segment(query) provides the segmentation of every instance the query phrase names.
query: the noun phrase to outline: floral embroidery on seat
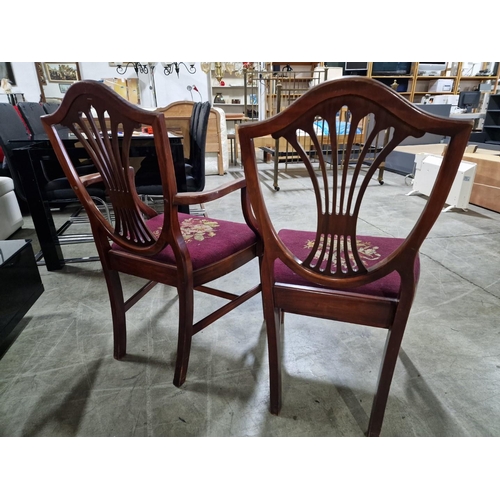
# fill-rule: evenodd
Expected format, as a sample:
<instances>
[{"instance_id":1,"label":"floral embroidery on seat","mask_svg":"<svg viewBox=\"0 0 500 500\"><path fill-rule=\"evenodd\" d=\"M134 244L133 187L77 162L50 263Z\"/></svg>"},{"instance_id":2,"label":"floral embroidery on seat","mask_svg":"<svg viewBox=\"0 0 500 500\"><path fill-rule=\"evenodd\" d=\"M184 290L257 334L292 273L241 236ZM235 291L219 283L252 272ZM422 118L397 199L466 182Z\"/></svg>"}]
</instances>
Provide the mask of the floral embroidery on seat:
<instances>
[{"instance_id":1,"label":"floral embroidery on seat","mask_svg":"<svg viewBox=\"0 0 500 500\"><path fill-rule=\"evenodd\" d=\"M357 247L359 256L365 267L368 267L369 263L380 259L381 255L378 253L379 247L375 246L368 242L357 239ZM347 242L348 253L351 266L355 271L357 268L352 251L350 238ZM323 250L323 242L324 238L322 237L312 263L310 263L314 266L320 257ZM326 250L323 257L323 262L327 261L330 253L331 240L331 236L328 236ZM347 267L345 257L342 251L341 258L341 264L343 272L347 272ZM314 247L315 240L307 240L304 248L311 249ZM338 240L335 237L333 252L336 256ZM335 272L335 257L332 260L332 271Z\"/></svg>"},{"instance_id":2,"label":"floral embroidery on seat","mask_svg":"<svg viewBox=\"0 0 500 500\"><path fill-rule=\"evenodd\" d=\"M193 240L198 241L202 241L207 238L211 238L216 236L216 231L219 226L219 222L203 218L196 218L183 219L181 223L181 232L186 243L188 243ZM156 230L152 232L155 237L158 238L162 230L162 226L159 226Z\"/></svg>"}]
</instances>

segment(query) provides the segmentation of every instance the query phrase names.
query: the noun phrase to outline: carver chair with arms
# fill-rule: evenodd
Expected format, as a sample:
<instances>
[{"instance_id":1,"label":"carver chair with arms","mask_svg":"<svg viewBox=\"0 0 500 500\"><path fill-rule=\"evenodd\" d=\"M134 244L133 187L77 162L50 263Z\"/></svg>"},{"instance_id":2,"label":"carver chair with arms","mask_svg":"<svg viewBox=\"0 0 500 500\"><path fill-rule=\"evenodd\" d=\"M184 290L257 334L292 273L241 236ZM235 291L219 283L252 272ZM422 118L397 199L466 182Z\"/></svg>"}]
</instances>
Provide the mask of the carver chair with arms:
<instances>
[{"instance_id":1,"label":"carver chair with arms","mask_svg":"<svg viewBox=\"0 0 500 500\"><path fill-rule=\"evenodd\" d=\"M121 359L126 353L126 311L131 307L158 283L175 287L178 293L179 309L178 342L174 384L179 387L185 381L191 345L192 336L260 291L260 283L240 295L213 289L208 283L239 268L261 254L260 240L252 224L253 217L248 205L244 179L229 183L216 190L199 193L178 193L172 156L164 118L161 113L146 111L129 103L103 84L91 80L74 83L67 92L59 109L53 114L42 118L46 130L68 179L88 213L109 294L113 322L114 358ZM142 202L135 189L135 172L129 161L129 154L135 130L140 130L144 126L152 127L163 191L163 213L158 214L153 208ZM79 177L54 127L59 124L66 126L74 133L90 156L98 171L98 176L105 184L115 216L114 226L105 219L87 193L87 179ZM247 223L191 216L179 212L179 206L211 201L237 191L241 193L243 218ZM195 324L193 319L195 289L230 301ZM127 274L146 279L147 283L128 299L124 298L119 274Z\"/></svg>"},{"instance_id":2,"label":"carver chair with arms","mask_svg":"<svg viewBox=\"0 0 500 500\"><path fill-rule=\"evenodd\" d=\"M363 77L348 77L317 85L281 113L267 120L240 126L239 134L243 163L250 201L264 245L261 272L263 301L268 340L270 383L271 413L278 414L281 407L281 357L280 334L285 312L386 329L388 333L367 432L372 437L380 434L391 383L402 339L414 298L420 270L419 249L442 210L453 182L471 131L471 123L432 115L419 110L387 86ZM366 194L374 189L369 183L388 154L407 136L420 137L427 132L449 137L449 142L433 191L426 202L422 201L422 213L405 237L380 236L359 228L365 222L358 217ZM303 162L313 192L310 205L305 203L298 207L303 221L311 221L308 226L289 228L295 216L289 212L285 228L282 222L273 219L273 213L265 201L256 162L254 139L271 134L274 139L285 139ZM351 124L346 129L341 156L333 154L331 171L317 135L316 123L324 119L334 131L339 110L343 107L349 108ZM368 116L373 120L374 127L354 161L350 158L357 125ZM372 144L387 131L389 140L382 149L376 149L374 158ZM313 150L304 151L298 138L305 133L310 136ZM339 150L338 136L332 133L330 151ZM309 220L305 211L308 206L312 207ZM372 157L367 165L364 161L366 156Z\"/></svg>"}]
</instances>

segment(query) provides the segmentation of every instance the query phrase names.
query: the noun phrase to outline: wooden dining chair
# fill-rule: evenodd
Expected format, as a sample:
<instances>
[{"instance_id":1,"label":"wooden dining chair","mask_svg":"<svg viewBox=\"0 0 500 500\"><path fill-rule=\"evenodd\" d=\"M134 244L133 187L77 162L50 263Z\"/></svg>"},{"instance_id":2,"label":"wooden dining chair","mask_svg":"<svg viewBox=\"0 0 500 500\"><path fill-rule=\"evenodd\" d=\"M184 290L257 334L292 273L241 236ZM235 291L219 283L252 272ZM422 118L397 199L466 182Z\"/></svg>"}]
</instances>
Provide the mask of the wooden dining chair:
<instances>
[{"instance_id":1,"label":"wooden dining chair","mask_svg":"<svg viewBox=\"0 0 500 500\"><path fill-rule=\"evenodd\" d=\"M185 381L193 335L260 292L260 283L239 295L212 288L208 283L236 270L261 254L260 240L253 224L253 217L248 204L244 179L231 182L216 189L197 193L178 193L172 156L164 118L161 113L146 111L128 102L103 84L92 81L82 81L71 85L58 111L41 119L65 173L87 212L107 284L113 321L114 357L120 360L126 353L126 311L135 304L158 283L175 287L178 293L179 307L178 342L174 384L179 387ZM135 188L135 172L129 161L134 132L144 127L152 127L163 191L163 213L159 214L139 198ZM242 222L233 222L205 217L197 217L179 212L179 206L209 202L236 191L240 191L242 203ZM68 127L75 135L92 159L98 171L98 175L79 177L56 130L58 123ZM195 289L230 301L198 322L193 323ZM103 181L115 216L114 226L104 218L88 194L87 187L97 181ZM127 274L147 279L147 283L128 299L124 298L119 274Z\"/></svg>"},{"instance_id":2,"label":"wooden dining chair","mask_svg":"<svg viewBox=\"0 0 500 500\"><path fill-rule=\"evenodd\" d=\"M388 334L367 432L371 436L379 436L398 354L415 293L420 270L419 249L442 210L456 174L471 131L471 123L432 115L418 109L387 86L376 81L360 77L345 77L316 86L278 115L264 121L242 125L238 130L249 197L264 244L261 272L264 313L267 330L269 356L271 412L278 415L281 407L281 359L280 332L285 312L387 329ZM408 136L420 137L427 132L449 137L449 143L435 186L418 219L406 238L358 233L360 208L374 174L390 152ZM289 228L294 218L293 210L288 213L286 223L275 224L263 193L256 161L254 140L267 135L287 142L301 159L314 196L310 228ZM314 122L323 118L334 131L341 106L348 106L351 121L342 144L343 155L330 155L331 166L325 159ZM373 120L374 126L354 162L350 158L358 124L368 116ZM385 146L374 151L372 146L380 135L387 132L390 137ZM305 133L310 136L314 151L304 151L299 138ZM304 221L308 216L305 203L294 208ZM329 151L339 150L338 135L332 134ZM281 194L275 194L274 201L279 203Z\"/></svg>"}]
</instances>

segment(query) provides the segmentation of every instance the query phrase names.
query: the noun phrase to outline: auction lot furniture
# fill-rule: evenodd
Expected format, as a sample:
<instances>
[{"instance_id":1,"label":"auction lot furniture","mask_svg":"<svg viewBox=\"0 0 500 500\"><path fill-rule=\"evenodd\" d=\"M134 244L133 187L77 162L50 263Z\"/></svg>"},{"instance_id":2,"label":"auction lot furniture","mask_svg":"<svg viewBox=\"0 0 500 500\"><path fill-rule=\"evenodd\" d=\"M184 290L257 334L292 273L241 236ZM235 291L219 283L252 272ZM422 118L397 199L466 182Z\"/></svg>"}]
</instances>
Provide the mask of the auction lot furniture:
<instances>
[{"instance_id":1,"label":"auction lot furniture","mask_svg":"<svg viewBox=\"0 0 500 500\"><path fill-rule=\"evenodd\" d=\"M129 103L103 84L83 81L73 84L67 92L59 109L53 114L42 119L61 166L87 212L107 284L113 321L114 357L121 360L126 353L126 311L140 300L158 283L176 287L179 300L179 321L177 354L174 381L175 386L181 386L186 378L192 338L195 334L261 291L260 283L240 295L215 289L207 284L238 269L261 254L261 244L254 226L252 213L246 197L246 184L244 179L234 181L211 191L193 192L179 192L165 121L162 113L145 111ZM135 172L128 159L134 131L138 124L152 128L163 190L163 213L159 214L139 198L134 183ZM242 217L248 223L219 220L179 213L179 206L203 203L217 199L236 191L241 191ZM73 132L94 162L99 173L97 178L80 177L68 154L64 143L57 134L57 125L66 126ZM194 324L194 290L226 299L226 303ZM113 224L103 216L88 193L88 185L103 180L115 218ZM121 273L143 278L148 281L133 295L125 301L121 283Z\"/></svg>"},{"instance_id":2,"label":"auction lot furniture","mask_svg":"<svg viewBox=\"0 0 500 500\"><path fill-rule=\"evenodd\" d=\"M316 86L278 115L264 121L239 126L239 136L243 163L250 201L264 245L261 274L264 313L267 331L270 378L270 410L277 415L281 407L281 332L285 312L386 329L388 333L367 433L372 437L380 434L390 387L400 347L417 286L420 268L419 249L440 214L455 177L472 128L472 123L438 117L421 111L384 84L365 78L352 77L335 80ZM409 136L420 137L428 131L451 138L436 180L436 185L415 224L405 238L358 233L358 217L363 200L370 197L369 183L388 153ZM256 157L254 138L270 135L276 140L284 140L303 162L315 196L310 203L295 207L301 214L301 220L311 220L311 229L295 228L293 207L289 207L286 227L278 229L273 225L272 207L268 208L263 194ZM350 130L341 162L334 154L330 172L315 125L319 117L333 128L340 109L345 106L356 124L371 114L375 126L366 139L366 143L352 163L350 156L356 136L355 129ZM390 140L376 155L367 170L363 163L375 137L389 128L393 131ZM318 161L312 162L309 153L301 145L299 130L308 133Z\"/></svg>"}]
</instances>

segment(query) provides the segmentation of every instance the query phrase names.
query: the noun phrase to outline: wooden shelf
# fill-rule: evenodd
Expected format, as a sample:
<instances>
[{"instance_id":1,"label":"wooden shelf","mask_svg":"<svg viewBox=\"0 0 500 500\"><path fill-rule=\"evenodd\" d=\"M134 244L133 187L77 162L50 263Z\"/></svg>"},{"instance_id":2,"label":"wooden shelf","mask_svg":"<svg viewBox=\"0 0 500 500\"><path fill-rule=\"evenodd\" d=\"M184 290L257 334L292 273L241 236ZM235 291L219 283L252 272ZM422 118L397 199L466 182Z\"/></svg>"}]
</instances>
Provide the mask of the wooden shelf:
<instances>
[{"instance_id":1,"label":"wooden shelf","mask_svg":"<svg viewBox=\"0 0 500 500\"><path fill-rule=\"evenodd\" d=\"M219 89L223 90L230 89L244 89L244 85L223 85L225 86L217 85L212 85L212 88L215 89Z\"/></svg>"},{"instance_id":2,"label":"wooden shelf","mask_svg":"<svg viewBox=\"0 0 500 500\"><path fill-rule=\"evenodd\" d=\"M415 77L419 80L427 81L431 80L444 79L453 79L453 80L457 78L457 76L436 76L418 75Z\"/></svg>"},{"instance_id":3,"label":"wooden shelf","mask_svg":"<svg viewBox=\"0 0 500 500\"><path fill-rule=\"evenodd\" d=\"M472 82L482 82L491 80L492 84L491 94L495 94L498 87L498 80L500 77L500 63L496 63L497 71L495 75L462 75L463 69L466 63L459 62L455 63L448 62L446 71L439 75L418 75L418 63L412 63L412 73L404 75L399 74L385 75L378 75L372 74L373 63L368 63L368 68L366 73L369 78L376 79L385 83L389 80L395 80L401 83L408 82L408 91L398 93L412 102L427 94L434 95L456 95L460 93L460 83L464 82L462 89L467 88L466 82L469 82L469 87ZM453 83L452 90L447 92L434 92L425 90L431 81L436 81L442 79L451 80ZM480 69L494 68L495 63L480 63ZM452 75L446 74L452 72L457 74Z\"/></svg>"},{"instance_id":4,"label":"wooden shelf","mask_svg":"<svg viewBox=\"0 0 500 500\"><path fill-rule=\"evenodd\" d=\"M498 77L494 75L492 76L462 76L461 75L460 80L488 80L498 78Z\"/></svg>"},{"instance_id":5,"label":"wooden shelf","mask_svg":"<svg viewBox=\"0 0 500 500\"><path fill-rule=\"evenodd\" d=\"M413 77L413 75L399 75L395 74L397 75L372 75L371 78L374 79L403 79L401 78L408 79L412 79Z\"/></svg>"}]
</instances>

